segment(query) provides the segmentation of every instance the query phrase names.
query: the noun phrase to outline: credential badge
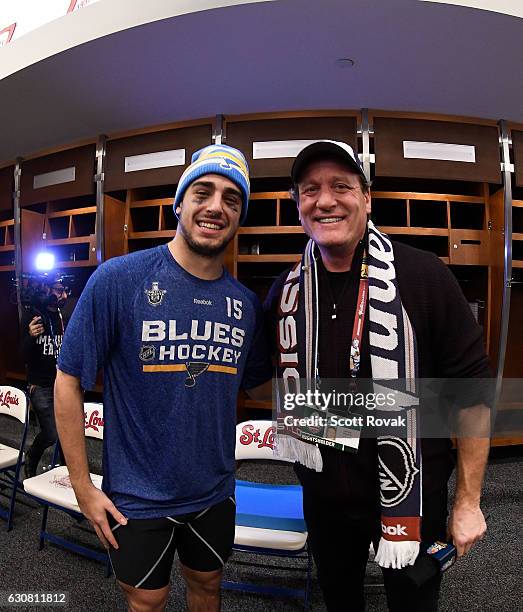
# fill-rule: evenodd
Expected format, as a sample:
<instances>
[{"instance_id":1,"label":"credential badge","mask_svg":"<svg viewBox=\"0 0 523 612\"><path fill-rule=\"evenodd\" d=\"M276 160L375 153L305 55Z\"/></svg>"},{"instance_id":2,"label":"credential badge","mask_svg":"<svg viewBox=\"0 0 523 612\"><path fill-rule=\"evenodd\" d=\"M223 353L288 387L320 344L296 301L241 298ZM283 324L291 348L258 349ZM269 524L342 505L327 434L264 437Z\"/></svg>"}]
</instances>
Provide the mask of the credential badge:
<instances>
[{"instance_id":1,"label":"credential badge","mask_svg":"<svg viewBox=\"0 0 523 612\"><path fill-rule=\"evenodd\" d=\"M152 286L151 289L145 289L145 293L147 297L149 304L153 306L157 306L161 305L164 296L167 290L159 288L159 282L152 282Z\"/></svg>"}]
</instances>

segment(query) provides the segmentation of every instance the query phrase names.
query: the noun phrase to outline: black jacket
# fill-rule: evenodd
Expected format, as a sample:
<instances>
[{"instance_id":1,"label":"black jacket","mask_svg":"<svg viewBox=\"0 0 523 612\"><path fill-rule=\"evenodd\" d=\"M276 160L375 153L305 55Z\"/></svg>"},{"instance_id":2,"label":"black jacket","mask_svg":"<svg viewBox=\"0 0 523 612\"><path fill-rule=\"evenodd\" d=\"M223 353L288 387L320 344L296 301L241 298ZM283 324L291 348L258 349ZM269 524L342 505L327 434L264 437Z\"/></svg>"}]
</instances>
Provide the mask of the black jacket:
<instances>
[{"instance_id":1,"label":"black jacket","mask_svg":"<svg viewBox=\"0 0 523 612\"><path fill-rule=\"evenodd\" d=\"M44 309L41 315L32 309L26 309L23 314L21 326L21 344L23 358L27 369L27 383L46 387L53 386L56 376L56 361L62 342L65 320L59 313ZM29 335L29 324L34 316L42 316L44 327L44 333L34 338Z\"/></svg>"}]
</instances>

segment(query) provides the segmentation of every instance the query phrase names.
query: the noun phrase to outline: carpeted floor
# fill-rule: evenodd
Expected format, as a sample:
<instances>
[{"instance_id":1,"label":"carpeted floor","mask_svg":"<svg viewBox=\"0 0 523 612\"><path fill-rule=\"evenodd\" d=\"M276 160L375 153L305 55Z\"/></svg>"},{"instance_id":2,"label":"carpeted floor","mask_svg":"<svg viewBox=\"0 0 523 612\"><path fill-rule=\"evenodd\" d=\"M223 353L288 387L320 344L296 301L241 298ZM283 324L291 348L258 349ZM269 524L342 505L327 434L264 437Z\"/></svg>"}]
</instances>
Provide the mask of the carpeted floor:
<instances>
[{"instance_id":1,"label":"carpeted floor","mask_svg":"<svg viewBox=\"0 0 523 612\"><path fill-rule=\"evenodd\" d=\"M522 498L523 478L521 448L495 453L489 465L484 490L483 507L488 519L488 537L448 572L443 582L440 612L517 612L523 609ZM48 544L42 552L37 549L41 510L35 503L21 496L16 511L15 527L9 534L5 530L5 523L0 519L0 591L66 591L70 594L67 609L76 612L126 610L113 578L106 578L101 565ZM276 560L277 564L286 568L283 572L240 565L236 561L248 561L244 556L236 555L226 570L226 578L234 580L240 578L285 586L302 586L304 573L289 567L298 563ZM300 601L226 591L223 595L222 610L227 611L297 611L303 608ZM290 467L268 462L261 465L242 464L239 474L240 478L274 482L294 482L294 476ZM58 533L67 534L79 541L95 543L96 539L89 530L61 513L51 510L49 526ZM369 563L367 582L367 608L369 612L387 610L384 589L380 585L380 572L375 565ZM179 575L175 571L168 610L185 610L183 587ZM318 612L326 610L318 586L314 580L312 595L312 610ZM12 607L16 610L39 611L46 607ZM3 429L0 434L0 441L8 442L10 433ZM0 504L6 508L5 492L0 495ZM95 467L99 460L99 453L95 451Z\"/></svg>"}]
</instances>

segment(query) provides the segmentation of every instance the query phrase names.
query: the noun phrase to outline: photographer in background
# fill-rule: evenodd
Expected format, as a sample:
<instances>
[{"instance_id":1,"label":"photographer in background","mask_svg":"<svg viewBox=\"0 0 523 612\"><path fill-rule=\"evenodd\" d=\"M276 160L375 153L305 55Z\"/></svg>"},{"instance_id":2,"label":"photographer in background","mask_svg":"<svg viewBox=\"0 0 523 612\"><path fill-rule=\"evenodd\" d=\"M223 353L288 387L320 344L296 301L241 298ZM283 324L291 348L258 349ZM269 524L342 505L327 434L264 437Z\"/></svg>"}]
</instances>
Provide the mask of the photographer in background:
<instances>
[{"instance_id":1,"label":"photographer in background","mask_svg":"<svg viewBox=\"0 0 523 612\"><path fill-rule=\"evenodd\" d=\"M32 407L37 417L40 429L26 455L24 470L26 479L35 476L38 465L45 450L56 442L57 436L54 413L53 389L56 376L56 362L61 345L66 323L62 310L66 303L69 293L68 288L64 286L62 277L55 276L42 279L35 289L33 285L28 305L26 303L21 325L22 352L27 371L28 392Z\"/></svg>"}]
</instances>

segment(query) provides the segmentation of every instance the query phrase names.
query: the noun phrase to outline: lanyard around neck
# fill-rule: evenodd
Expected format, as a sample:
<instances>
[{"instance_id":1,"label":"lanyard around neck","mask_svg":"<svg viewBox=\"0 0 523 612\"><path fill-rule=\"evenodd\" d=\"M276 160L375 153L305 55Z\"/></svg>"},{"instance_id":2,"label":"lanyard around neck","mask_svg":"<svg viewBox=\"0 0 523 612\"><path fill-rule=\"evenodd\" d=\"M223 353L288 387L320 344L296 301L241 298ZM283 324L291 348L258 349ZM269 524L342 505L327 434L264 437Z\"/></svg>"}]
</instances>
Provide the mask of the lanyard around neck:
<instances>
[{"instance_id":1,"label":"lanyard around neck","mask_svg":"<svg viewBox=\"0 0 523 612\"><path fill-rule=\"evenodd\" d=\"M366 312L366 308L368 296L368 273L367 254L364 250L360 271L360 275L358 295L354 319L350 350L349 369L352 378L355 378L360 368L361 354L360 356L361 343Z\"/></svg>"}]
</instances>

